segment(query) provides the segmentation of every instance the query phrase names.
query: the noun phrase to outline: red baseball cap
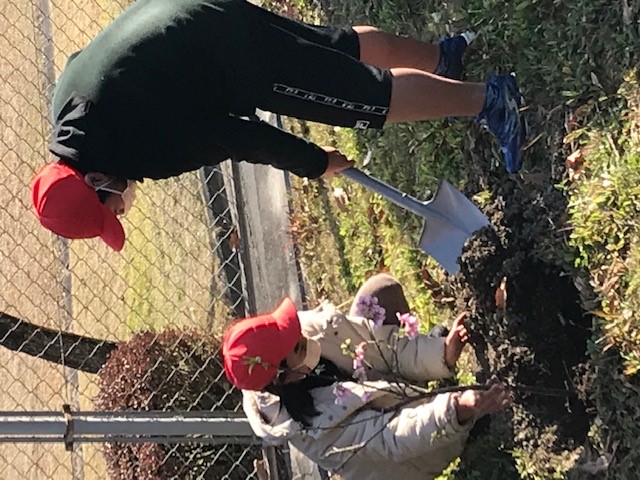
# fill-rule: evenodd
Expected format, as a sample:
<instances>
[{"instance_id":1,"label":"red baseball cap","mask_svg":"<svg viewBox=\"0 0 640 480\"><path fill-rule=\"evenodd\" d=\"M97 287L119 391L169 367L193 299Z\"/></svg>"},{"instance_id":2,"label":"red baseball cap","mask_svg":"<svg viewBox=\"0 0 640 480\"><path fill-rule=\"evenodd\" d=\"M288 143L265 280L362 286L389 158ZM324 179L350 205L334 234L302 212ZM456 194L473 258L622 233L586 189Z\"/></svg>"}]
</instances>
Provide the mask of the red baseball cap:
<instances>
[{"instance_id":1,"label":"red baseball cap","mask_svg":"<svg viewBox=\"0 0 640 480\"><path fill-rule=\"evenodd\" d=\"M121 223L113 212L107 208L100 202L95 190L85 183L84 176L78 171L63 163L53 162L45 165L36 173L31 183L31 191L35 214L42 225L53 232L63 237L71 239L78 239L100 237L108 246L117 251L121 250L124 244L125 234Z\"/></svg>"},{"instance_id":2,"label":"red baseball cap","mask_svg":"<svg viewBox=\"0 0 640 480\"><path fill-rule=\"evenodd\" d=\"M295 304L290 298L285 298L273 312L255 317L241 320L230 327L224 335L223 346L224 368L227 377L232 384L239 388L247 390L261 390L274 380L277 375L280 364L291 352L301 337L301 329Z\"/></svg>"}]
</instances>

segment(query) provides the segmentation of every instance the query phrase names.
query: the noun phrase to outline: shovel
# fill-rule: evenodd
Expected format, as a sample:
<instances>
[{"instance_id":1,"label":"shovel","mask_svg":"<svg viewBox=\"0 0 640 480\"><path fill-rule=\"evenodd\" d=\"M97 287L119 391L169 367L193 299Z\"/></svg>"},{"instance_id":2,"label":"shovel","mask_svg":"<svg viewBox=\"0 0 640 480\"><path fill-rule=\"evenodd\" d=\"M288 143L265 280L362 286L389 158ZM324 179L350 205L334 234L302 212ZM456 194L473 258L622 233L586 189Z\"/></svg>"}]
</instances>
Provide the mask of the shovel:
<instances>
[{"instance_id":1,"label":"shovel","mask_svg":"<svg viewBox=\"0 0 640 480\"><path fill-rule=\"evenodd\" d=\"M379 194L395 204L424 218L425 222L419 244L420 248L432 257L450 274L456 274L459 270L457 260L461 254L465 243L475 231L490 224L488 220L476 206L460 192L445 180L441 180L436 193L431 201L420 201L355 168L350 168L339 172L344 176Z\"/></svg>"}]
</instances>

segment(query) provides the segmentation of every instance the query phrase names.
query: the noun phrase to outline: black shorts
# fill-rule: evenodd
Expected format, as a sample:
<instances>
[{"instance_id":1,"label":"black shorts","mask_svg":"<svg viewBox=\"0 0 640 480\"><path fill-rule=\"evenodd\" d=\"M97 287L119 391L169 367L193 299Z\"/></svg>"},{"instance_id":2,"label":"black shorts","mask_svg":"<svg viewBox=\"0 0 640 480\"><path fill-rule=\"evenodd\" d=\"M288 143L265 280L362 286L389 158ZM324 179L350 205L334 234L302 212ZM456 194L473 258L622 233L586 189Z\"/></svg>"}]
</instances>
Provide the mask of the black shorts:
<instances>
[{"instance_id":1,"label":"black shorts","mask_svg":"<svg viewBox=\"0 0 640 480\"><path fill-rule=\"evenodd\" d=\"M388 70L375 67L361 62L358 36L352 28L340 28L329 26L315 26L282 17L244 1L228 2L229 12L235 12L237 24L244 26L237 31L243 38L236 37L231 50L236 62L241 62L241 68L231 68L234 74L232 82L239 112L244 112L249 108L256 108L293 117L332 125L364 129L369 128L381 128L385 122L390 103L392 75Z\"/></svg>"}]
</instances>

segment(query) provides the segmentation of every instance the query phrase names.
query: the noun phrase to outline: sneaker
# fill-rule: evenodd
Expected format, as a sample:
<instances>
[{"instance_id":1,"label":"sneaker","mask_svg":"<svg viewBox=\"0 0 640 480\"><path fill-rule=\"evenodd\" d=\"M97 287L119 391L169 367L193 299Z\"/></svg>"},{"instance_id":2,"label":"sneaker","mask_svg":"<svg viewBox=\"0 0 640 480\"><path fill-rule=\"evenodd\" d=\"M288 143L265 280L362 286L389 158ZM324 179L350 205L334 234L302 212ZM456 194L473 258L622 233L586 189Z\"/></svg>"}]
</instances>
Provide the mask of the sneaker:
<instances>
[{"instance_id":1,"label":"sneaker","mask_svg":"<svg viewBox=\"0 0 640 480\"><path fill-rule=\"evenodd\" d=\"M520 109L524 105L524 101L518 89L514 75L492 75L486 83L486 96L485 105L475 120L484 126L498 139L506 164L506 170L510 173L517 173L520 169L522 164L520 150L524 142L527 131L527 126L523 117L520 113Z\"/></svg>"},{"instance_id":2,"label":"sneaker","mask_svg":"<svg viewBox=\"0 0 640 480\"><path fill-rule=\"evenodd\" d=\"M461 80L464 67L462 60L465 51L468 46L476 37L476 33L468 31L459 35L443 37L439 42L440 56L438 64L434 73L440 76L456 80Z\"/></svg>"}]
</instances>

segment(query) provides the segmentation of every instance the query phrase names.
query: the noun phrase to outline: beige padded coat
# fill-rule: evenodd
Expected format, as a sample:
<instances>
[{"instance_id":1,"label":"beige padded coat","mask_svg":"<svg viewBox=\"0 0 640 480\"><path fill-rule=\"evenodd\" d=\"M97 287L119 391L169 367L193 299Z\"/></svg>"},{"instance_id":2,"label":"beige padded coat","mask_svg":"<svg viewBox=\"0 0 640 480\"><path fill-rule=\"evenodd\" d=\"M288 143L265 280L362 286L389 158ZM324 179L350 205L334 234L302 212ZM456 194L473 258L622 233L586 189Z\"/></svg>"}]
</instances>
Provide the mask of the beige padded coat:
<instances>
[{"instance_id":1,"label":"beige padded coat","mask_svg":"<svg viewBox=\"0 0 640 480\"><path fill-rule=\"evenodd\" d=\"M432 480L460 454L472 423L462 425L458 423L452 394L443 394L427 399L419 399L394 411L387 409L403 400L397 392L411 393L406 384L446 377L452 374L444 362L444 339L420 335L416 339L398 338L396 326L382 326L373 333L366 319L344 316L328 304L315 310L299 312L303 333L321 342L323 356L345 371L352 371L352 357L342 352L341 344L349 337L353 346L375 337L380 348L368 344L364 358L374 368L368 370L368 382L340 382L346 393L338 405L332 386L317 388L311 391L319 415L313 418L309 428L294 421L280 404L278 397L266 392L244 391L243 407L255 433L269 443L278 444L288 441L324 469L337 473L345 480L379 479ZM407 382L399 383L392 371L399 371Z\"/></svg>"}]
</instances>

